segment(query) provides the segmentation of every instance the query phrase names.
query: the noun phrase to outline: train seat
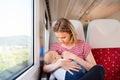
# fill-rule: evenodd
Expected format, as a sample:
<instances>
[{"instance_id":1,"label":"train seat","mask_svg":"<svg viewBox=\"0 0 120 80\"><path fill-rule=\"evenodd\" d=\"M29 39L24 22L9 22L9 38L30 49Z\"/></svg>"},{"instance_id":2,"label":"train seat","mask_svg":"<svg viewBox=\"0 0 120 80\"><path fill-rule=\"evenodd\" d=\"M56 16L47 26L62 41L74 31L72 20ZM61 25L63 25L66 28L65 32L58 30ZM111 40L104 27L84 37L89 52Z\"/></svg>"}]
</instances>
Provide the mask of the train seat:
<instances>
[{"instance_id":1,"label":"train seat","mask_svg":"<svg viewBox=\"0 0 120 80\"><path fill-rule=\"evenodd\" d=\"M93 49L92 50L93 56L94 56L97 63L98 64L103 65L106 71L105 79L103 80L120 80L120 22L118 20L112 19L98 19L91 21L88 25L87 34L86 41L91 45Z\"/></svg>"}]
</instances>

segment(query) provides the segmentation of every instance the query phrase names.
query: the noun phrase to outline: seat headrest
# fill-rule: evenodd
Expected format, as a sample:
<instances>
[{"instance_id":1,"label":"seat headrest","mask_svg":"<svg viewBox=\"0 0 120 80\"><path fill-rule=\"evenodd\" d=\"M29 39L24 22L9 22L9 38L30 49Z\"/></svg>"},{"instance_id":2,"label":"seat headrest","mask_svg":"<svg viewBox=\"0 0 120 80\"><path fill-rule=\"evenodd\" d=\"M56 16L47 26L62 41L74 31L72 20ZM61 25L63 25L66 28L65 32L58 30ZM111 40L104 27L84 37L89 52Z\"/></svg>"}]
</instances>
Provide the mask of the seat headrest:
<instances>
[{"instance_id":1,"label":"seat headrest","mask_svg":"<svg viewBox=\"0 0 120 80\"><path fill-rule=\"evenodd\" d=\"M120 22L118 20L110 19L99 19L91 21L88 25L87 37L86 39L89 44L94 48L99 48L114 47L120 47L120 34L119 36L120 32Z\"/></svg>"}]
</instances>

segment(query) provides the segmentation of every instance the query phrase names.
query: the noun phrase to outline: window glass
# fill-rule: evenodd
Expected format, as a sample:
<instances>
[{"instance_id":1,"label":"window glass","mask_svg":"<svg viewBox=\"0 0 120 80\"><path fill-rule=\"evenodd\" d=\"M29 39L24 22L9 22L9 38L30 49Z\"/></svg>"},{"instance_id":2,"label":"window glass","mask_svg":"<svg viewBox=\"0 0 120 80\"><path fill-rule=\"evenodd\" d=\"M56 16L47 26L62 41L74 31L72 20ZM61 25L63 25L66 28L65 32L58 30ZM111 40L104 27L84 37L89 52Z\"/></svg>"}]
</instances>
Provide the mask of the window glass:
<instances>
[{"instance_id":1,"label":"window glass","mask_svg":"<svg viewBox=\"0 0 120 80\"><path fill-rule=\"evenodd\" d=\"M33 1L31 0L0 0L0 80L5 80L12 77L19 75L21 73L33 64L33 30Z\"/></svg>"}]
</instances>

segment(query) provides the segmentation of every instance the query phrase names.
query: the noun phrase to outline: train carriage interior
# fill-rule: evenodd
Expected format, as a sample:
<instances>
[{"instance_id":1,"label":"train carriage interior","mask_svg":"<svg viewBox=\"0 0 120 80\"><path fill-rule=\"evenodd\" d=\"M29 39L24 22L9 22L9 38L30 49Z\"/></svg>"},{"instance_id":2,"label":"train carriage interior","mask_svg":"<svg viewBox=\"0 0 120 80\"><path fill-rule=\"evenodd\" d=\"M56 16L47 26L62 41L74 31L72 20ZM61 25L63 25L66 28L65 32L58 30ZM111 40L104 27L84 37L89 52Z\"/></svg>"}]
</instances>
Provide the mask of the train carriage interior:
<instances>
[{"instance_id":1,"label":"train carriage interior","mask_svg":"<svg viewBox=\"0 0 120 80\"><path fill-rule=\"evenodd\" d=\"M47 16L49 28L48 26L47 29L51 28L53 24L53 22L62 17L71 20L79 20L83 25L84 34L85 40L86 41L93 47L92 51L97 63L102 65L104 66L106 71L105 80L119 80L120 78L120 64L116 62L116 61L120 62L119 58L120 58L119 50L120 46L119 44L120 40L119 41L120 19L120 1L118 0L79 0L47 0L44 2L45 1L41 1L41 3L45 3L43 4L41 4L42 11L44 6L44 13L41 15L39 16L44 17L43 14L47 14L44 16ZM49 41L50 39L49 44L50 44L54 42L53 39L54 41L53 33L52 35L50 30ZM45 51L48 50L50 45L48 45L47 48L45 48ZM105 62L100 61L102 60L100 59L105 58ZM45 47L48 42L47 42L45 40ZM104 56L105 53L108 57ZM112 59L113 62L109 63ZM112 69L113 69L113 71L109 71ZM100 57L97 56L101 55L100 56ZM40 18L43 19L45 18ZM112 35L112 40L111 38ZM99 51L102 50L101 52ZM46 39L45 37L44 39ZM114 51L115 49L115 53ZM107 59L109 58L109 60ZM111 66L112 64L112 68ZM111 56L112 55L114 56ZM108 60L108 63L107 61ZM116 65L118 66L115 66Z\"/></svg>"},{"instance_id":2,"label":"train carriage interior","mask_svg":"<svg viewBox=\"0 0 120 80\"><path fill-rule=\"evenodd\" d=\"M49 74L44 72L43 69L44 63L43 59L45 52L49 50L51 44L57 41L57 40L52 29L57 19L61 18L65 18L71 21L71 22L77 30L77 35L78 33L79 38L87 42L92 48L92 52L97 64L98 64L102 65L105 69L106 72L104 80L120 80L120 0L0 0L0 54L0 80L49 80L50 72Z\"/></svg>"}]
</instances>

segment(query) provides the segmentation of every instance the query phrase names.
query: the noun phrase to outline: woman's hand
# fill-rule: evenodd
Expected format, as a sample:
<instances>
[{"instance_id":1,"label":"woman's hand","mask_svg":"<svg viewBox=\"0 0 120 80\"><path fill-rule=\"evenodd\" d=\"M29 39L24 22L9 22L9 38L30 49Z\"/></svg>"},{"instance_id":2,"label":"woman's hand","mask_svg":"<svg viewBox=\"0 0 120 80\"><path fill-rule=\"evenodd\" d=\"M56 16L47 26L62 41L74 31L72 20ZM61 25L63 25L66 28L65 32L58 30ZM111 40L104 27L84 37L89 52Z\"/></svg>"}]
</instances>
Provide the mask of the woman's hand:
<instances>
[{"instance_id":1,"label":"woman's hand","mask_svg":"<svg viewBox=\"0 0 120 80\"><path fill-rule=\"evenodd\" d=\"M69 70L79 71L79 69L81 69L80 65L73 63L71 60L61 59L56 62L61 65L61 67L67 71L71 74L73 75L73 73Z\"/></svg>"},{"instance_id":2,"label":"woman's hand","mask_svg":"<svg viewBox=\"0 0 120 80\"><path fill-rule=\"evenodd\" d=\"M64 51L62 54L62 57L65 59L70 59L74 60L76 56L76 55L68 51Z\"/></svg>"}]
</instances>

